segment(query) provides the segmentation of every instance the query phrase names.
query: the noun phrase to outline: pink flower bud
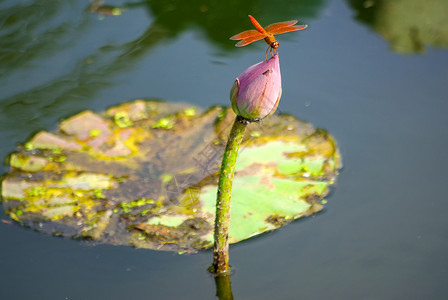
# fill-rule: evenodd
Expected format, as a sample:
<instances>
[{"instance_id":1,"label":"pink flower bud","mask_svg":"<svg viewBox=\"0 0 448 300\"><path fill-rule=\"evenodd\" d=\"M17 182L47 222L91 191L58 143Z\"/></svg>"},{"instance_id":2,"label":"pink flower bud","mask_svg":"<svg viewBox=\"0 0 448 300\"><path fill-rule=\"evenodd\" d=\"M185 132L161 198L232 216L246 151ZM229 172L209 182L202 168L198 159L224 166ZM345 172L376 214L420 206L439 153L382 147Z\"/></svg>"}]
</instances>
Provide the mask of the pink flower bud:
<instances>
[{"instance_id":1,"label":"pink flower bud","mask_svg":"<svg viewBox=\"0 0 448 300\"><path fill-rule=\"evenodd\" d=\"M232 87L230 93L230 97L232 104L233 111L239 116L252 121L259 120L269 116L274 113L277 108L282 93L281 82L281 78L278 53L268 60L263 61L248 68L237 78Z\"/></svg>"}]
</instances>

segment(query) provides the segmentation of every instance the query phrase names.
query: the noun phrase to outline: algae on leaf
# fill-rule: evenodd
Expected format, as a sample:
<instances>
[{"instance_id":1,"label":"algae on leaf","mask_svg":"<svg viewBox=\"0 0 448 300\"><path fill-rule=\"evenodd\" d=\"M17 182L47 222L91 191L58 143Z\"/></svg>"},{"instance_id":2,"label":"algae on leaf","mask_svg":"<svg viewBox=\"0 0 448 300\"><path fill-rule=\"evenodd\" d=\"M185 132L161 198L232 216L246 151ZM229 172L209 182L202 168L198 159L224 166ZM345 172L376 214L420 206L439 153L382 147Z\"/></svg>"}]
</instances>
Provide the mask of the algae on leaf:
<instances>
[{"instance_id":1,"label":"algae on leaf","mask_svg":"<svg viewBox=\"0 0 448 300\"><path fill-rule=\"evenodd\" d=\"M57 132L39 132L9 157L10 171L2 181L2 196L5 212L21 224L55 235L93 240L98 242L180 252L192 252L212 246L218 172L228 133L235 116L230 108L214 107L206 111L185 104L138 100L111 108L101 114L85 111L62 122ZM312 214L321 210L330 185L334 183L341 164L340 156L334 140L327 132L315 129L309 124L287 115L277 115L258 123L252 123L248 127L237 162L232 197L230 242L235 243L261 233L281 227L295 219Z\"/></svg>"}]
</instances>

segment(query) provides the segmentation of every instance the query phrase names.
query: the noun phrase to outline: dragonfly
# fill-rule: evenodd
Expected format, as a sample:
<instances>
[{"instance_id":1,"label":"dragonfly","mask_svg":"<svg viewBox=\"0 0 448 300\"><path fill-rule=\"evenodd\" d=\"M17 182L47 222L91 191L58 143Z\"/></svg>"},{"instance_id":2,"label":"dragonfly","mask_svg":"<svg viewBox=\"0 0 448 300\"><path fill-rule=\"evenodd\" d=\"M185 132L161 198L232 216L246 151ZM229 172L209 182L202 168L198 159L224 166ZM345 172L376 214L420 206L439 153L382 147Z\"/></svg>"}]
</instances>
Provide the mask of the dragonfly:
<instances>
[{"instance_id":1,"label":"dragonfly","mask_svg":"<svg viewBox=\"0 0 448 300\"><path fill-rule=\"evenodd\" d=\"M298 22L297 20L285 21L271 24L263 28L259 23L253 16L249 15L250 20L257 30L248 30L235 35L230 38L232 40L239 40L239 42L234 46L238 47L242 47L259 40L263 38L269 46L266 52L266 58L269 50L272 57L279 46L279 42L275 39L274 35L280 34L288 32L302 30L307 28L307 25L294 25Z\"/></svg>"}]
</instances>

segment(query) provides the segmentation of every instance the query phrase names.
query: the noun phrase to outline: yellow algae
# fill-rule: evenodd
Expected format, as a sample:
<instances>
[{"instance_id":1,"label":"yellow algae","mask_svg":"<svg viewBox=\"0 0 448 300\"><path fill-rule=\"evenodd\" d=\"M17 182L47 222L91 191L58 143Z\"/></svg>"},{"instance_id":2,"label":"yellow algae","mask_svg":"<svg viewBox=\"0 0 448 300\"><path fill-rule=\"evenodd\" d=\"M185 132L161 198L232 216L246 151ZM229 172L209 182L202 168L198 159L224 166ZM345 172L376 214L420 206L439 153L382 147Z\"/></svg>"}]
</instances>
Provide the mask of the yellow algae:
<instances>
[{"instance_id":1,"label":"yellow algae","mask_svg":"<svg viewBox=\"0 0 448 300\"><path fill-rule=\"evenodd\" d=\"M61 236L90 239L102 243L118 244L185 253L209 247L212 242L217 180L217 162L222 155L229 129L235 117L231 109L215 106L204 112L190 105L138 100L108 109L106 113L84 112L66 120L55 133L40 132L10 156L11 172L4 177L1 190L5 212L13 219L33 228L52 233L54 227ZM340 163L340 154L331 135L291 116L274 116L257 124L250 124L239 156L232 197L232 227L230 241L236 242L279 227L297 218L315 213L321 209L330 184L334 184Z\"/></svg>"}]
</instances>

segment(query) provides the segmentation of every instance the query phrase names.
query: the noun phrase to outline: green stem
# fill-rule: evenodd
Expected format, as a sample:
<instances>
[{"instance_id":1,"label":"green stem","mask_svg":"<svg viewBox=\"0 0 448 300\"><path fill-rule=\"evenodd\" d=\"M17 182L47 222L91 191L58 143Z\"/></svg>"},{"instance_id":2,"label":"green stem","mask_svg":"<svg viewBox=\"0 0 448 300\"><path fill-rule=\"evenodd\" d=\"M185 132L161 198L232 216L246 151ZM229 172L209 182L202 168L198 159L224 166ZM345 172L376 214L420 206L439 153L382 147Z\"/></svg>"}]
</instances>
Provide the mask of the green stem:
<instances>
[{"instance_id":1,"label":"green stem","mask_svg":"<svg viewBox=\"0 0 448 300\"><path fill-rule=\"evenodd\" d=\"M235 166L237 155L243 136L246 127L248 122L241 117L237 116L232 127L227 144L223 157L220 174L218 188L215 223L214 240L214 250L212 270L218 277L229 273L229 256L228 252L229 246L228 239L230 223L231 193Z\"/></svg>"}]
</instances>

